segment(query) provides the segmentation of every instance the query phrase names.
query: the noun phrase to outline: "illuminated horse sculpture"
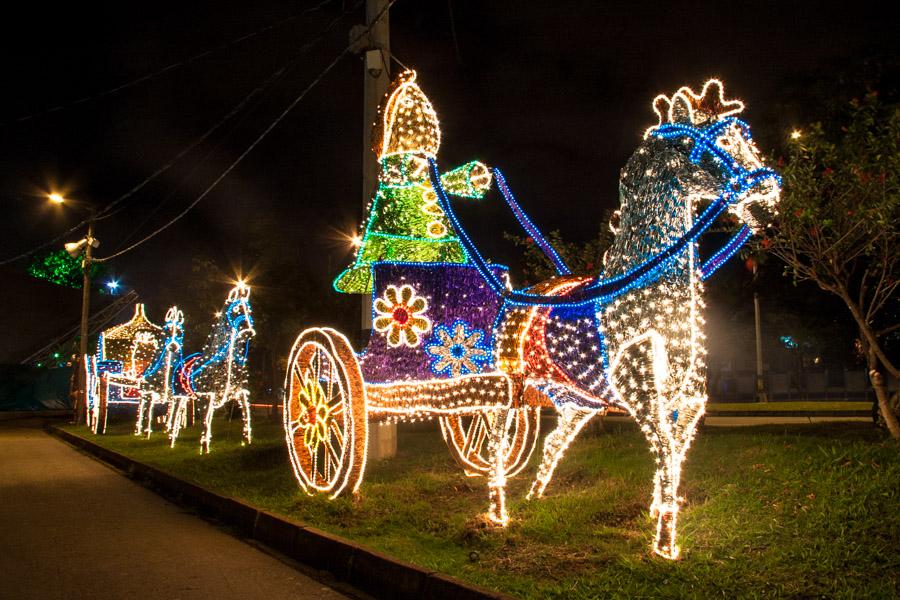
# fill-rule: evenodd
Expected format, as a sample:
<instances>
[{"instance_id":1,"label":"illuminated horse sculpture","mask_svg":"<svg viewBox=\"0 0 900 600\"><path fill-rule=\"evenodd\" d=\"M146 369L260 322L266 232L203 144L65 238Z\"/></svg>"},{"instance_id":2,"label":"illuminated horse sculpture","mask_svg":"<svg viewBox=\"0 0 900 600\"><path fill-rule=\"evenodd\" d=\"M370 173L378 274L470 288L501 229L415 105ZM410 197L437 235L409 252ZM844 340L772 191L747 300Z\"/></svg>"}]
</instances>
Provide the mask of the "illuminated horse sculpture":
<instances>
[{"instance_id":1,"label":"illuminated horse sculpture","mask_svg":"<svg viewBox=\"0 0 900 600\"><path fill-rule=\"evenodd\" d=\"M667 558L677 558L676 523L681 466L707 402L702 308L703 280L737 251L773 210L780 194L780 180L774 172L764 167L745 123L732 116L744 108L739 101L724 101L721 82L710 80L699 95L685 86L670 97L660 96L653 103L661 123L647 131L645 139L621 173L619 223L601 277L575 277L525 217L519 219L556 266L560 276L523 291L513 291L492 272L456 219L432 161L430 179L468 254L494 292L505 299L495 326L493 343L495 367L551 400L558 413L557 427L545 438L543 458L528 497L541 496L566 448L590 418L615 406L631 412L651 446L657 465L651 511L658 519L654 551ZM697 250L697 238L726 210L745 223L721 250L701 265ZM499 171L494 171L499 188L515 211L517 207ZM501 495L504 478L499 472L488 484Z\"/></svg>"},{"instance_id":2,"label":"illuminated horse sculpture","mask_svg":"<svg viewBox=\"0 0 900 600\"><path fill-rule=\"evenodd\" d=\"M175 305L166 312L164 331L165 337L162 350L152 365L145 371L141 387L135 430L135 435L145 435L149 438L152 433L154 407L158 405L167 405L166 430L170 429L175 406L175 380L177 369L183 358L184 315Z\"/></svg>"},{"instance_id":3,"label":"illuminated horse sculpture","mask_svg":"<svg viewBox=\"0 0 900 600\"><path fill-rule=\"evenodd\" d=\"M208 453L212 435L212 419L215 411L230 401L238 402L242 410L243 422L243 443L251 443L251 423L249 391L246 387L248 378L247 363L250 340L255 334L249 300L250 288L240 281L229 293L223 309L213 326L201 353L187 357L183 360L178 377L184 393L179 394L175 409L171 415L170 439L173 447L185 418L189 401L203 397L207 402L201 438L201 453Z\"/></svg>"}]
</instances>

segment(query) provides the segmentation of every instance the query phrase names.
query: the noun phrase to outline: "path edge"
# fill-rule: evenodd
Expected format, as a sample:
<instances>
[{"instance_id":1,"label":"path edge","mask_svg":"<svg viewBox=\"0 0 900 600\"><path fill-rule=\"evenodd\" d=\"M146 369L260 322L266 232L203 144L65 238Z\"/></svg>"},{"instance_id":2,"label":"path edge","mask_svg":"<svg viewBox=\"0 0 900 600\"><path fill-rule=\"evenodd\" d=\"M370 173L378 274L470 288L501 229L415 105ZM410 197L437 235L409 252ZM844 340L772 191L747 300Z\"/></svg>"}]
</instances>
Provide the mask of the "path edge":
<instances>
[{"instance_id":1,"label":"path edge","mask_svg":"<svg viewBox=\"0 0 900 600\"><path fill-rule=\"evenodd\" d=\"M238 536L254 540L308 567L328 572L338 580L376 597L416 600L423 598L439 600L514 600L510 596L464 582L454 577L410 564L373 550L349 540L259 508L238 499L221 495L104 447L57 426L48 426L47 432L123 472L128 477L161 496L177 504L189 507L232 528Z\"/></svg>"}]
</instances>

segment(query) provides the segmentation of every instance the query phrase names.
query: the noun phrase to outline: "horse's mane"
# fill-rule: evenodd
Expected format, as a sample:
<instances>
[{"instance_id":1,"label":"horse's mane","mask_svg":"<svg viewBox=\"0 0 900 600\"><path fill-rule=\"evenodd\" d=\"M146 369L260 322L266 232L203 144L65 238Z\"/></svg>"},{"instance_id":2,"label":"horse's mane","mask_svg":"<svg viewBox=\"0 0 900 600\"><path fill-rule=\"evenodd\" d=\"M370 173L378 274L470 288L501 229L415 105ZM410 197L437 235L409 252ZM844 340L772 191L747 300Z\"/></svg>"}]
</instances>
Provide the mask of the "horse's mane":
<instances>
[{"instance_id":1,"label":"horse's mane","mask_svg":"<svg viewBox=\"0 0 900 600\"><path fill-rule=\"evenodd\" d=\"M685 232L687 223L685 218L686 196L712 191L716 185L715 179L704 169L691 163L687 155L669 141L651 137L644 141L632 155L620 174L620 209L616 212L619 220L612 245L606 255L603 276L612 277L628 271L654 255Z\"/></svg>"}]
</instances>

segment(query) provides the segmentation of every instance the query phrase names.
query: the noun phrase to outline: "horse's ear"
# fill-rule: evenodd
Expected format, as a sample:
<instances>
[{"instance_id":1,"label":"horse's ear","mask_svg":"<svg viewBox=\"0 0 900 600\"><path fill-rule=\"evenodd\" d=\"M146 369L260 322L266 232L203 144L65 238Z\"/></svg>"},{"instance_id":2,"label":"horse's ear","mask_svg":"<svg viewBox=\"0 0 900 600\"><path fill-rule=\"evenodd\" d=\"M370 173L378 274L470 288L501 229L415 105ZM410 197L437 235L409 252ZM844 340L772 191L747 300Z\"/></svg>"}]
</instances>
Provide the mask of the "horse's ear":
<instances>
[{"instance_id":1,"label":"horse's ear","mask_svg":"<svg viewBox=\"0 0 900 600\"><path fill-rule=\"evenodd\" d=\"M744 103L735 99L729 100L725 99L724 85L719 79L710 79L705 83L700 96L696 98L695 106L698 112L702 113L709 119L719 119L742 112L744 108Z\"/></svg>"},{"instance_id":2,"label":"horse's ear","mask_svg":"<svg viewBox=\"0 0 900 600\"><path fill-rule=\"evenodd\" d=\"M177 309L176 308L177 313L176 314L176 323L179 325L183 325L184 321L184 315L182 311Z\"/></svg>"},{"instance_id":3,"label":"horse's ear","mask_svg":"<svg viewBox=\"0 0 900 600\"><path fill-rule=\"evenodd\" d=\"M683 123L692 124L692 119L693 107L690 99L680 90L672 98L669 108L669 121L673 123Z\"/></svg>"},{"instance_id":4,"label":"horse's ear","mask_svg":"<svg viewBox=\"0 0 900 600\"><path fill-rule=\"evenodd\" d=\"M669 118L669 113L671 102L667 96L660 94L653 101L653 111L657 116L659 121L657 126L660 126L667 122Z\"/></svg>"}]
</instances>

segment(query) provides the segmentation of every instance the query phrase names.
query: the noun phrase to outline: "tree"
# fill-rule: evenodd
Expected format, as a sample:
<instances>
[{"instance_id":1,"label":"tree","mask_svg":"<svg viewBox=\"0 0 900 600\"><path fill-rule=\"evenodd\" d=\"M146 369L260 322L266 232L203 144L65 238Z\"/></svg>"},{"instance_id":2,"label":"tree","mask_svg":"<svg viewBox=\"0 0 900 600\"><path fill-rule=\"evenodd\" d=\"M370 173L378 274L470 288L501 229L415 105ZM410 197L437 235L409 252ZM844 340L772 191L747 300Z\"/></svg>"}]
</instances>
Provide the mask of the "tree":
<instances>
[{"instance_id":1,"label":"tree","mask_svg":"<svg viewBox=\"0 0 900 600\"><path fill-rule=\"evenodd\" d=\"M820 122L792 133L785 157L777 162L784 181L777 226L773 235L763 240L762 245L784 261L796 281L809 280L844 303L858 328L860 350L865 358L880 411L892 436L900 440L900 427L896 414L896 398L889 398L883 372L897 378L900 374L888 348L889 337L900 330L897 293L900 286L900 145L900 105L883 103L873 92L849 103L844 113L824 126Z\"/></svg>"},{"instance_id":2,"label":"tree","mask_svg":"<svg viewBox=\"0 0 900 600\"><path fill-rule=\"evenodd\" d=\"M607 225L610 215L606 213L603 220L604 224L595 237L583 243L567 242L563 240L558 230L551 231L546 237L574 275L595 276L602 270L604 254L611 244L613 236ZM504 232L503 238L524 249L523 266L527 284L534 284L557 275L554 266L530 237L523 237Z\"/></svg>"},{"instance_id":3,"label":"tree","mask_svg":"<svg viewBox=\"0 0 900 600\"><path fill-rule=\"evenodd\" d=\"M55 284L78 289L82 288L83 280L82 257L71 257L65 249L59 249L36 257L26 271L34 277L48 281ZM92 263L90 269L91 278L94 279L102 275L103 267L97 263Z\"/></svg>"}]
</instances>

